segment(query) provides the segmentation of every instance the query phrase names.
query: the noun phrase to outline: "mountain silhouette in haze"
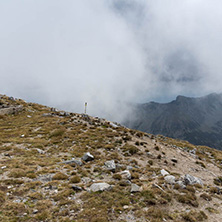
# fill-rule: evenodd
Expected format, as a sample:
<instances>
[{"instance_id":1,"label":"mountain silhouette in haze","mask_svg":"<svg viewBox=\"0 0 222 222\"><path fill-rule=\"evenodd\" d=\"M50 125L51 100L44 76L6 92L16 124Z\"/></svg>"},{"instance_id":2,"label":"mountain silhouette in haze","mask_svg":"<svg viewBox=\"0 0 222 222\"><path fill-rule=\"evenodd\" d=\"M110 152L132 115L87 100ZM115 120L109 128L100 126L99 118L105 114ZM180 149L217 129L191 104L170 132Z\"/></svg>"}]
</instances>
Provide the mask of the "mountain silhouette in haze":
<instances>
[{"instance_id":1,"label":"mountain silhouette in haze","mask_svg":"<svg viewBox=\"0 0 222 222\"><path fill-rule=\"evenodd\" d=\"M146 132L154 134L160 134L169 137L185 140L197 145L204 145L212 147L218 149L222 150L222 94L215 93L202 97L197 98L193 98L182 96L177 96L176 100L169 103L161 103L151 102L137 105L133 107L133 113L127 119L124 124L128 127L140 130Z\"/></svg>"}]
</instances>

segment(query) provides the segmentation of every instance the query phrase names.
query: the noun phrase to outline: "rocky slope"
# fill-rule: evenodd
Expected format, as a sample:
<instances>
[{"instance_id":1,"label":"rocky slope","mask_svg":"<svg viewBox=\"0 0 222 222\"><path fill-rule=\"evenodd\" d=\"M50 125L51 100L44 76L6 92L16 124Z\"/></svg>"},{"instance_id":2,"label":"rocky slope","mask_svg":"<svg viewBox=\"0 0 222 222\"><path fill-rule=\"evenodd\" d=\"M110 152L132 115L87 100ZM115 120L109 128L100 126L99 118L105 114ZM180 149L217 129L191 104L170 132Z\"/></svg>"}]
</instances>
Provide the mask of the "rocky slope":
<instances>
[{"instance_id":1,"label":"rocky slope","mask_svg":"<svg viewBox=\"0 0 222 222\"><path fill-rule=\"evenodd\" d=\"M146 104L142 104L135 107L132 115L127 118L125 125L131 128L155 134L159 134L174 138L177 138L185 140L197 145L205 145L219 149L222 149L222 94L211 94L205 97L195 98L191 98L182 96L178 96L175 100L169 103L164 104L152 102Z\"/></svg>"},{"instance_id":2,"label":"rocky slope","mask_svg":"<svg viewBox=\"0 0 222 222\"><path fill-rule=\"evenodd\" d=\"M222 179L221 174L222 152L208 147L196 146L184 141L176 140L161 136L156 136L138 131L129 129L106 120L78 114L65 112L5 96L1 96L0 121L0 210L0 221L69 221L86 222L125 221L129 222L140 221L221 221L222 215ZM9 107L14 108L14 112L6 112Z\"/></svg>"}]
</instances>

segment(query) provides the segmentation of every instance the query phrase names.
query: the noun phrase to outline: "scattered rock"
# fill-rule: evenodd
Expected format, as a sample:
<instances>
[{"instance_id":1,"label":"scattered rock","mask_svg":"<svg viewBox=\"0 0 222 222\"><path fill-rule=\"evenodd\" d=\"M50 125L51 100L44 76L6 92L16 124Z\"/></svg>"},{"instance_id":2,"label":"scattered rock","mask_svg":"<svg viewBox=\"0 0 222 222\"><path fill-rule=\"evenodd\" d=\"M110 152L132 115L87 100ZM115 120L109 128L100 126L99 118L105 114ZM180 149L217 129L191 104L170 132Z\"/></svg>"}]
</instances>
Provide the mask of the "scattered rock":
<instances>
[{"instance_id":1,"label":"scattered rock","mask_svg":"<svg viewBox=\"0 0 222 222\"><path fill-rule=\"evenodd\" d=\"M42 150L38 148L35 149L37 150L39 154L45 154L45 151Z\"/></svg>"},{"instance_id":2,"label":"scattered rock","mask_svg":"<svg viewBox=\"0 0 222 222\"><path fill-rule=\"evenodd\" d=\"M198 178L188 174L187 173L184 177L184 183L185 185L189 185L198 184L203 185L203 184L202 180Z\"/></svg>"},{"instance_id":3,"label":"scattered rock","mask_svg":"<svg viewBox=\"0 0 222 222\"><path fill-rule=\"evenodd\" d=\"M194 150L189 150L189 153L195 155L196 155L196 149L192 149Z\"/></svg>"},{"instance_id":4,"label":"scattered rock","mask_svg":"<svg viewBox=\"0 0 222 222\"><path fill-rule=\"evenodd\" d=\"M51 111L54 112L58 112L58 109L55 108L51 108Z\"/></svg>"},{"instance_id":5,"label":"scattered rock","mask_svg":"<svg viewBox=\"0 0 222 222\"><path fill-rule=\"evenodd\" d=\"M36 210L35 208L33 211L33 214L37 214L38 212L37 208Z\"/></svg>"},{"instance_id":6,"label":"scattered rock","mask_svg":"<svg viewBox=\"0 0 222 222\"><path fill-rule=\"evenodd\" d=\"M45 117L49 117L53 115L50 113L43 113L42 116Z\"/></svg>"},{"instance_id":7,"label":"scattered rock","mask_svg":"<svg viewBox=\"0 0 222 222\"><path fill-rule=\"evenodd\" d=\"M179 185L181 189L185 189L186 187L184 183L182 182L184 181L180 181L180 180L175 183Z\"/></svg>"},{"instance_id":8,"label":"scattered rock","mask_svg":"<svg viewBox=\"0 0 222 222\"><path fill-rule=\"evenodd\" d=\"M94 156L88 152L87 153L86 152L82 158L82 160L86 162L94 160Z\"/></svg>"},{"instance_id":9,"label":"scattered rock","mask_svg":"<svg viewBox=\"0 0 222 222\"><path fill-rule=\"evenodd\" d=\"M165 176L170 174L166 171L166 170L162 169L160 172L162 176Z\"/></svg>"},{"instance_id":10,"label":"scattered rock","mask_svg":"<svg viewBox=\"0 0 222 222\"><path fill-rule=\"evenodd\" d=\"M15 114L23 110L23 106L19 105L20 106L13 106L4 108L0 108L0 115L6 115Z\"/></svg>"},{"instance_id":11,"label":"scattered rock","mask_svg":"<svg viewBox=\"0 0 222 222\"><path fill-rule=\"evenodd\" d=\"M134 168L131 166L127 166L126 169L128 170L132 170Z\"/></svg>"},{"instance_id":12,"label":"scattered rock","mask_svg":"<svg viewBox=\"0 0 222 222\"><path fill-rule=\"evenodd\" d=\"M52 180L52 178L53 174L46 174L44 175L39 176L36 180L38 181L45 182L53 181Z\"/></svg>"},{"instance_id":13,"label":"scattered rock","mask_svg":"<svg viewBox=\"0 0 222 222\"><path fill-rule=\"evenodd\" d=\"M75 164L81 166L83 165L82 161L80 159L76 159L72 158L72 160L63 161L62 163L67 164Z\"/></svg>"},{"instance_id":14,"label":"scattered rock","mask_svg":"<svg viewBox=\"0 0 222 222\"><path fill-rule=\"evenodd\" d=\"M91 181L93 180L88 177L85 177L81 178L81 179L84 184L89 184L87 183L93 182Z\"/></svg>"},{"instance_id":15,"label":"scattered rock","mask_svg":"<svg viewBox=\"0 0 222 222\"><path fill-rule=\"evenodd\" d=\"M110 185L106 183L95 183L90 186L90 191L94 192L101 191L110 190L112 188L111 185Z\"/></svg>"},{"instance_id":16,"label":"scattered rock","mask_svg":"<svg viewBox=\"0 0 222 222\"><path fill-rule=\"evenodd\" d=\"M109 170L115 172L116 167L115 162L114 160L109 160L111 161L107 161L103 164L106 166L107 170Z\"/></svg>"},{"instance_id":17,"label":"scattered rock","mask_svg":"<svg viewBox=\"0 0 222 222\"><path fill-rule=\"evenodd\" d=\"M130 192L132 193L136 192L140 192L141 191L141 187L133 183L131 184L131 188Z\"/></svg>"},{"instance_id":18,"label":"scattered rock","mask_svg":"<svg viewBox=\"0 0 222 222\"><path fill-rule=\"evenodd\" d=\"M131 174L129 170L125 170L120 173L123 179L126 179L130 180L131 178Z\"/></svg>"},{"instance_id":19,"label":"scattered rock","mask_svg":"<svg viewBox=\"0 0 222 222\"><path fill-rule=\"evenodd\" d=\"M170 184L175 184L175 177L171 175L168 175L164 177L165 181Z\"/></svg>"},{"instance_id":20,"label":"scattered rock","mask_svg":"<svg viewBox=\"0 0 222 222\"><path fill-rule=\"evenodd\" d=\"M71 186L74 191L82 191L83 189L81 187L74 185Z\"/></svg>"},{"instance_id":21,"label":"scattered rock","mask_svg":"<svg viewBox=\"0 0 222 222\"><path fill-rule=\"evenodd\" d=\"M178 161L176 158L172 158L171 161L175 163L179 162Z\"/></svg>"},{"instance_id":22,"label":"scattered rock","mask_svg":"<svg viewBox=\"0 0 222 222\"><path fill-rule=\"evenodd\" d=\"M12 201L15 203L21 203L21 200L19 199L17 199Z\"/></svg>"},{"instance_id":23,"label":"scattered rock","mask_svg":"<svg viewBox=\"0 0 222 222\"><path fill-rule=\"evenodd\" d=\"M109 122L110 126L112 126L114 128L118 128L118 125L115 124L111 122Z\"/></svg>"}]
</instances>

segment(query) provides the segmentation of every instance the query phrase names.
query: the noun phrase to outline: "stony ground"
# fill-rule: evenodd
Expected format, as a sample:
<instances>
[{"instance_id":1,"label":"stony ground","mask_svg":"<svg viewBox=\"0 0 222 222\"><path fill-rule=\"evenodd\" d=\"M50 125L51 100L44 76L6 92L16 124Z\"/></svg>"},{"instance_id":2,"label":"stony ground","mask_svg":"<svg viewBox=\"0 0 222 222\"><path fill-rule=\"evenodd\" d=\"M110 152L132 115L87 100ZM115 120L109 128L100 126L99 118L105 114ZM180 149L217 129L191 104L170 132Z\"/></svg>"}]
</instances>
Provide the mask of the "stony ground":
<instances>
[{"instance_id":1,"label":"stony ground","mask_svg":"<svg viewBox=\"0 0 222 222\"><path fill-rule=\"evenodd\" d=\"M106 120L73 113L68 113L40 105L29 103L2 95L0 101L0 217L0 221L73 221L82 222L87 221L91 222L120 221L124 222L145 221L222 221L222 179L221 174L222 152L207 147L195 146L184 141L175 140L161 136L156 136L129 129Z\"/></svg>"}]
</instances>

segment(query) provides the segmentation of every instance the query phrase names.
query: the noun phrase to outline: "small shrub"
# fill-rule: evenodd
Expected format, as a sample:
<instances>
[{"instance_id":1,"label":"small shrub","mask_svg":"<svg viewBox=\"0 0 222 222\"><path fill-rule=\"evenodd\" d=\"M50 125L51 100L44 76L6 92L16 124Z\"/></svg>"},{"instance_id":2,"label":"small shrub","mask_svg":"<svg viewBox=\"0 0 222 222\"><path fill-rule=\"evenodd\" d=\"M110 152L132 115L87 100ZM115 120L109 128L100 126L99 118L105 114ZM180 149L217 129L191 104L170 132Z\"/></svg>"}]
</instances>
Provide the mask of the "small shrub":
<instances>
[{"instance_id":1,"label":"small shrub","mask_svg":"<svg viewBox=\"0 0 222 222\"><path fill-rule=\"evenodd\" d=\"M210 201L212 200L212 197L209 195L205 193L204 193L199 196L205 200Z\"/></svg>"},{"instance_id":2,"label":"small shrub","mask_svg":"<svg viewBox=\"0 0 222 222\"><path fill-rule=\"evenodd\" d=\"M65 129L56 129L58 130L54 130L50 135L49 138L62 136L65 132Z\"/></svg>"},{"instance_id":3,"label":"small shrub","mask_svg":"<svg viewBox=\"0 0 222 222\"><path fill-rule=\"evenodd\" d=\"M140 132L138 132L137 131L136 136L140 138L143 137L144 133Z\"/></svg>"},{"instance_id":4,"label":"small shrub","mask_svg":"<svg viewBox=\"0 0 222 222\"><path fill-rule=\"evenodd\" d=\"M197 199L195 195L193 194L188 193L184 195L177 195L177 201L181 203L188 204L194 207L198 207L199 205L197 201L195 200Z\"/></svg>"},{"instance_id":5,"label":"small shrub","mask_svg":"<svg viewBox=\"0 0 222 222\"><path fill-rule=\"evenodd\" d=\"M55 174L52 178L54 180L64 180L68 179L68 176L65 174L61 172L59 172Z\"/></svg>"},{"instance_id":6,"label":"small shrub","mask_svg":"<svg viewBox=\"0 0 222 222\"><path fill-rule=\"evenodd\" d=\"M40 193L38 192L34 192L30 194L29 193L28 197L34 200L34 199L39 200L41 200L43 197L44 196Z\"/></svg>"},{"instance_id":7,"label":"small shrub","mask_svg":"<svg viewBox=\"0 0 222 222\"><path fill-rule=\"evenodd\" d=\"M217 193L215 194L220 194L220 189L216 187L210 187L209 192L214 194Z\"/></svg>"},{"instance_id":8,"label":"small shrub","mask_svg":"<svg viewBox=\"0 0 222 222\"><path fill-rule=\"evenodd\" d=\"M25 177L26 176L26 172L24 170L20 169L15 169L11 170L11 172L9 173L9 177L18 178Z\"/></svg>"},{"instance_id":9,"label":"small shrub","mask_svg":"<svg viewBox=\"0 0 222 222\"><path fill-rule=\"evenodd\" d=\"M134 179L139 179L139 173L134 172L134 173L131 174L131 178Z\"/></svg>"},{"instance_id":10,"label":"small shrub","mask_svg":"<svg viewBox=\"0 0 222 222\"><path fill-rule=\"evenodd\" d=\"M29 173L25 176L27 177L31 179L32 179L36 178L36 174L34 173Z\"/></svg>"},{"instance_id":11,"label":"small shrub","mask_svg":"<svg viewBox=\"0 0 222 222\"><path fill-rule=\"evenodd\" d=\"M71 177L70 179L70 183L77 183L81 182L81 178L80 177L76 175L76 176Z\"/></svg>"},{"instance_id":12,"label":"small shrub","mask_svg":"<svg viewBox=\"0 0 222 222\"><path fill-rule=\"evenodd\" d=\"M0 192L0 204L4 203L5 201L5 193L1 191Z\"/></svg>"},{"instance_id":13,"label":"small shrub","mask_svg":"<svg viewBox=\"0 0 222 222\"><path fill-rule=\"evenodd\" d=\"M139 146L141 144L139 143L141 142L137 141L136 140L135 145Z\"/></svg>"},{"instance_id":14,"label":"small shrub","mask_svg":"<svg viewBox=\"0 0 222 222\"><path fill-rule=\"evenodd\" d=\"M206 167L204 163L200 161L196 161L196 165L197 164L203 167L203 168L207 168Z\"/></svg>"},{"instance_id":15,"label":"small shrub","mask_svg":"<svg viewBox=\"0 0 222 222\"><path fill-rule=\"evenodd\" d=\"M183 213L182 217L185 221L192 222L196 222L196 220L193 216L188 213L184 214Z\"/></svg>"},{"instance_id":16,"label":"small shrub","mask_svg":"<svg viewBox=\"0 0 222 222\"><path fill-rule=\"evenodd\" d=\"M155 146L154 149L158 151L160 150L158 146Z\"/></svg>"},{"instance_id":17,"label":"small shrub","mask_svg":"<svg viewBox=\"0 0 222 222\"><path fill-rule=\"evenodd\" d=\"M159 154L157 157L157 159L161 159L163 157Z\"/></svg>"},{"instance_id":18,"label":"small shrub","mask_svg":"<svg viewBox=\"0 0 222 222\"><path fill-rule=\"evenodd\" d=\"M148 205L155 205L156 203L156 198L154 194L151 190L145 190L147 191L142 191L141 193L142 201Z\"/></svg>"},{"instance_id":19,"label":"small shrub","mask_svg":"<svg viewBox=\"0 0 222 222\"><path fill-rule=\"evenodd\" d=\"M149 208L147 212L147 216L151 217L157 220L154 221L162 221L164 216L163 210L159 209L161 208L152 207L150 208Z\"/></svg>"},{"instance_id":20,"label":"small shrub","mask_svg":"<svg viewBox=\"0 0 222 222\"><path fill-rule=\"evenodd\" d=\"M218 186L222 186L222 177L216 177L218 178L214 179L214 184Z\"/></svg>"},{"instance_id":21,"label":"small shrub","mask_svg":"<svg viewBox=\"0 0 222 222\"><path fill-rule=\"evenodd\" d=\"M127 136L122 137L122 139L126 142L127 141L131 141L132 139L132 137L127 135Z\"/></svg>"},{"instance_id":22,"label":"small shrub","mask_svg":"<svg viewBox=\"0 0 222 222\"><path fill-rule=\"evenodd\" d=\"M196 192L192 185L187 185L186 188L189 192L194 193Z\"/></svg>"},{"instance_id":23,"label":"small shrub","mask_svg":"<svg viewBox=\"0 0 222 222\"><path fill-rule=\"evenodd\" d=\"M123 177L119 174L115 174L114 173L113 178L117 180L121 180L122 178Z\"/></svg>"},{"instance_id":24,"label":"small shrub","mask_svg":"<svg viewBox=\"0 0 222 222\"><path fill-rule=\"evenodd\" d=\"M152 160L148 160L148 164L151 165L153 165L153 161Z\"/></svg>"},{"instance_id":25,"label":"small shrub","mask_svg":"<svg viewBox=\"0 0 222 222\"><path fill-rule=\"evenodd\" d=\"M132 145L129 145L127 144L122 147L122 148L125 153L128 153L132 155L137 153L139 150L138 148Z\"/></svg>"}]
</instances>

